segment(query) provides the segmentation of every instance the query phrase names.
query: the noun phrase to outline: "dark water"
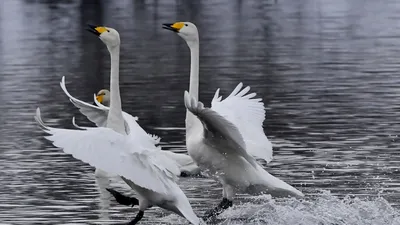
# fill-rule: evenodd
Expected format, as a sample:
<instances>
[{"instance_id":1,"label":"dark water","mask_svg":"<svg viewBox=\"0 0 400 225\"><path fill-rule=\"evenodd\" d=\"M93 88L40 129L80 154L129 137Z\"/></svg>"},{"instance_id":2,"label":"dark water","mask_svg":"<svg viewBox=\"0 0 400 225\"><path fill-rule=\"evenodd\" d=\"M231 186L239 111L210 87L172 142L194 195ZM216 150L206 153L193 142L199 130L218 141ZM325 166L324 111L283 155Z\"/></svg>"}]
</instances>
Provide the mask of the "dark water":
<instances>
[{"instance_id":1,"label":"dark water","mask_svg":"<svg viewBox=\"0 0 400 225\"><path fill-rule=\"evenodd\" d=\"M70 104L58 85L62 76L66 76L67 86L74 96L90 102L94 92L109 86L109 55L103 43L84 29L87 22L115 27L120 33L122 42L121 53L121 73L123 109L140 118L140 123L147 131L161 136L166 149L184 149L184 120L183 91L189 87L189 51L183 40L171 32L161 29L161 24L183 20L195 22L200 30L200 99L208 105L216 89L221 87L224 97L240 82L250 86L263 98L267 108L265 131L274 145L274 159L268 167L268 171L303 191L308 197L303 201L271 199L267 196L257 197L239 196L234 207L220 216L220 224L358 225L362 224L381 225L400 224L399 170L400 96L400 2L393 0L378 1L372 0L281 0L145 1L60 1L8 0L0 2L0 190L0 224L102 224L128 221L138 211L112 203L110 210L104 208L91 167L66 155L44 140L33 119L34 110L40 105L45 120L50 126L71 127L71 116L78 116L79 125L90 125ZM212 180L183 178L180 182L182 188L190 199L195 212L199 215L221 198L221 187ZM185 220L158 208L147 211L141 224L184 224ZM118 183L120 190L127 192L122 183Z\"/></svg>"}]
</instances>

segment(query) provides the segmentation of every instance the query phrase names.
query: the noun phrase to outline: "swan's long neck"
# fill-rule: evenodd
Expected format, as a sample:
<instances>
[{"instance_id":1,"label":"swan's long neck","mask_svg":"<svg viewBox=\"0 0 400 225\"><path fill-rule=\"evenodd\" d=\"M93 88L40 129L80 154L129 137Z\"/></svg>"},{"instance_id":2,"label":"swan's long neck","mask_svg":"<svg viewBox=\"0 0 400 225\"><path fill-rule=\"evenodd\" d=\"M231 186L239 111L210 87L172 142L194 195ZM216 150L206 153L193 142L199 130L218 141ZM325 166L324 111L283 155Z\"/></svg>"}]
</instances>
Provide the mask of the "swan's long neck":
<instances>
[{"instance_id":1,"label":"swan's long neck","mask_svg":"<svg viewBox=\"0 0 400 225\"><path fill-rule=\"evenodd\" d=\"M118 46L110 47L108 48L111 56L111 64L110 87L110 107L107 120L107 127L112 129L120 133L125 133L125 128L124 121L122 115L122 110L120 93L119 84L119 65L120 49L119 44Z\"/></svg>"},{"instance_id":2,"label":"swan's long neck","mask_svg":"<svg viewBox=\"0 0 400 225\"><path fill-rule=\"evenodd\" d=\"M190 77L190 82L189 91L190 95L194 97L197 101L198 100L199 90L199 44L198 42L191 45L190 49L191 57Z\"/></svg>"},{"instance_id":3,"label":"swan's long neck","mask_svg":"<svg viewBox=\"0 0 400 225\"><path fill-rule=\"evenodd\" d=\"M191 57L190 78L189 93L192 97L193 96L197 101L199 97L199 42L197 41L193 41L195 42L188 43L189 48L190 48ZM186 124L186 132L197 126L194 125L198 124L201 125L199 120L191 113L187 110L186 115L185 126Z\"/></svg>"}]
</instances>

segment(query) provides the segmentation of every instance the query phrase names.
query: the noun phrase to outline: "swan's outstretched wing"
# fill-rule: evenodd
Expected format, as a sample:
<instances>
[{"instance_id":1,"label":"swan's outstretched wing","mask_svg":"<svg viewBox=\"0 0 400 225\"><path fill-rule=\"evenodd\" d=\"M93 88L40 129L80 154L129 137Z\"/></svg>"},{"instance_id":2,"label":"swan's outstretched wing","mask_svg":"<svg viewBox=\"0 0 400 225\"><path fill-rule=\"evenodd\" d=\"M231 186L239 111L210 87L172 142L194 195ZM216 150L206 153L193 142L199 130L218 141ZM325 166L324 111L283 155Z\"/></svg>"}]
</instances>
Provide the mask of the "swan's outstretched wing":
<instances>
[{"instance_id":1,"label":"swan's outstretched wing","mask_svg":"<svg viewBox=\"0 0 400 225\"><path fill-rule=\"evenodd\" d=\"M63 75L60 85L65 94L69 97L70 101L79 109L82 114L86 116L89 120L96 124L96 126L101 127L106 127L107 123L107 119L109 110L109 107L105 106L98 102L94 96L95 105L90 104L80 100L72 96L68 91L65 84L65 78ZM152 139L154 144L158 144L160 142L160 138L155 135L152 135L145 132L137 123L138 118L132 116L126 112L122 112L125 121L125 125L127 133L131 133L131 130L134 135L139 135L143 138L148 139L148 138Z\"/></svg>"},{"instance_id":2,"label":"swan's outstretched wing","mask_svg":"<svg viewBox=\"0 0 400 225\"><path fill-rule=\"evenodd\" d=\"M156 147L153 144L153 149L147 147L148 144L136 139L134 140L128 136L116 132L111 129L101 127L83 128L86 130L77 130L53 128L45 125L42 120L39 107L36 112L35 119L44 131L50 135L45 138L52 141L54 146L62 148L64 152L70 154L74 157L95 167L103 170L111 174L118 175L130 180L139 186L159 193L168 194L176 187L175 180L178 178L174 175L180 170L174 162L169 161L169 164L165 162L168 159L159 154L158 151L154 151ZM163 160L163 164L159 163Z\"/></svg>"},{"instance_id":3,"label":"swan's outstretched wing","mask_svg":"<svg viewBox=\"0 0 400 225\"><path fill-rule=\"evenodd\" d=\"M212 105L211 109L218 113L236 126L242 135L246 145L248 153L257 158L266 160L269 163L272 159L272 145L266 136L263 129L263 123L265 119L265 109L261 98L254 98L257 93L249 93L250 87L248 86L243 89L242 90L243 84L240 82L228 97L221 101L222 96L219 96L219 88L216 92L212 101Z\"/></svg>"},{"instance_id":4,"label":"swan's outstretched wing","mask_svg":"<svg viewBox=\"0 0 400 225\"><path fill-rule=\"evenodd\" d=\"M138 118L131 115L125 112L121 112L124 120L126 132L131 138L139 140L146 140L146 143L150 144L150 146L153 146L160 143L160 139L158 136L147 133L137 122ZM96 105L105 110L106 110L107 114L105 115L108 115L109 107L103 105L99 102L97 101L96 96L95 94L94 96L94 101Z\"/></svg>"},{"instance_id":5,"label":"swan's outstretched wing","mask_svg":"<svg viewBox=\"0 0 400 225\"><path fill-rule=\"evenodd\" d=\"M174 161L174 162L178 164L181 174L182 172L191 175L196 175L196 174L200 175L200 169L194 161L190 156L185 154L177 153L170 151L161 151L160 153L165 155L167 157Z\"/></svg>"},{"instance_id":6,"label":"swan's outstretched wing","mask_svg":"<svg viewBox=\"0 0 400 225\"><path fill-rule=\"evenodd\" d=\"M65 83L65 78L63 75L60 85L65 94L69 97L70 101L78 108L80 112L84 115L91 121L97 125L95 126L101 127L105 127L107 123L107 119L108 111L107 111L103 108L85 102L75 98L67 91Z\"/></svg>"},{"instance_id":7,"label":"swan's outstretched wing","mask_svg":"<svg viewBox=\"0 0 400 225\"><path fill-rule=\"evenodd\" d=\"M204 139L216 148L222 154L236 154L242 156L254 166L256 166L255 160L247 152L245 143L241 134L235 125L230 122L222 116L212 109L204 107L203 103L198 101L194 98L191 97L187 91L185 91L184 98L184 103L186 108L192 113L197 116L202 123L204 128Z\"/></svg>"}]
</instances>

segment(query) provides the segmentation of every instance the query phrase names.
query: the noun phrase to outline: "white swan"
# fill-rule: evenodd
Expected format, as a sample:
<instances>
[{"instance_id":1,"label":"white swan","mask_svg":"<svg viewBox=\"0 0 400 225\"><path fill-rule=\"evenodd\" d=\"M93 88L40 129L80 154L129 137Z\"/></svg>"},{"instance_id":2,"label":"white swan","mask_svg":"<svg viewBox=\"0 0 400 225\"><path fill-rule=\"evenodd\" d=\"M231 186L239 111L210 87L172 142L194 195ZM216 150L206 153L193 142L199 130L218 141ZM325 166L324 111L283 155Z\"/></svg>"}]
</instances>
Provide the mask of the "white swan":
<instances>
[{"instance_id":1,"label":"white swan","mask_svg":"<svg viewBox=\"0 0 400 225\"><path fill-rule=\"evenodd\" d=\"M139 205L139 212L129 224L136 224L143 216L145 210L154 205L174 212L188 220L193 224L199 224L200 220L194 213L188 200L183 192L176 183L178 167L172 160L159 153L161 149L154 146L154 139L148 138L143 138L142 131L134 119L124 120L121 105L119 86L119 62L120 40L118 32L114 29L106 27L98 27L90 25L88 30L97 35L106 44L111 56L111 73L110 82L111 98L106 127L79 127L84 130L59 129L46 126L42 121L38 107L35 118L45 132L49 134L46 138L56 146L61 148L67 153L87 163L108 173L118 175L138 194L138 199L127 197L113 190L109 190L120 203L125 204Z\"/></svg>"},{"instance_id":2,"label":"white swan","mask_svg":"<svg viewBox=\"0 0 400 225\"><path fill-rule=\"evenodd\" d=\"M110 94L109 90L105 89L98 91L96 98L97 102L101 103L96 106L80 100L72 96L68 91L66 87L65 81L65 77L62 78L60 85L65 94L69 97L70 101L79 109L81 113L98 126L105 127L107 123L107 118L109 109L110 101ZM184 177L187 176L196 176L200 175L200 170L199 168L189 155L175 153L171 151L160 151L160 154L163 154L176 162L178 165L180 173L176 175ZM155 135L147 134L139 125L133 129L142 129L141 135L146 138L154 139L154 144L156 145L160 143L160 138ZM121 112L125 121L132 119L137 120L137 117L133 117L129 114L125 112ZM104 176L105 174L96 170L96 176ZM138 125L136 122L132 124ZM128 130L130 129L128 126Z\"/></svg>"},{"instance_id":3,"label":"white swan","mask_svg":"<svg viewBox=\"0 0 400 225\"><path fill-rule=\"evenodd\" d=\"M205 217L219 214L222 210L232 206L232 199L238 191L254 195L259 194L270 194L276 197L284 197L288 196L303 197L303 193L281 180L273 176L263 169L253 157L265 159L268 163L272 158L272 146L265 135L262 127L265 116L265 110L261 99L254 99L255 93L248 94L249 87L242 89L241 82L228 97L222 101L218 89L215 94L211 108L207 108L198 100L199 72L199 40L197 27L193 23L187 22L179 22L172 24L162 24L164 28L175 32L185 40L190 50L191 55L190 82L189 93L185 92L184 101L187 109L186 120L186 143L189 154L202 170L208 170L211 176L215 177L223 184L223 200L216 208L206 213Z\"/></svg>"}]
</instances>

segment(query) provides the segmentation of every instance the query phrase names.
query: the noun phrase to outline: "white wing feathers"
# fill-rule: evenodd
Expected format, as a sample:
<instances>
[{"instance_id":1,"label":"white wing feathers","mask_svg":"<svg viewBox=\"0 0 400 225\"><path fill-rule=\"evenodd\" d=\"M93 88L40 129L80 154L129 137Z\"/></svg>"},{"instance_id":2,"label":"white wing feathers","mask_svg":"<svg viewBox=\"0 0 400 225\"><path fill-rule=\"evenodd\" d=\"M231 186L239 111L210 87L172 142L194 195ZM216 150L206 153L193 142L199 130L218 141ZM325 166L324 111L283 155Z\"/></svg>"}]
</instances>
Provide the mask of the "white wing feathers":
<instances>
[{"instance_id":1,"label":"white wing feathers","mask_svg":"<svg viewBox=\"0 0 400 225\"><path fill-rule=\"evenodd\" d=\"M242 90L243 84L239 83L229 96L222 101L222 96L219 96L219 89L217 90L211 103L211 109L218 113L236 126L243 137L248 153L256 158L263 159L269 162L272 160L272 145L266 136L263 129L263 123L265 119L265 109L261 98L254 98L257 93L249 93L250 87L248 86L243 89Z\"/></svg>"},{"instance_id":2,"label":"white wing feathers","mask_svg":"<svg viewBox=\"0 0 400 225\"><path fill-rule=\"evenodd\" d=\"M184 103L186 108L192 113L197 116L202 123L204 128L204 138L208 141L212 143L221 154L236 154L241 156L245 158L251 164L256 167L256 162L247 152L245 143L241 134L235 125L230 122L218 113L212 109L204 107L203 103L190 96L189 97L189 92L185 91L184 98Z\"/></svg>"},{"instance_id":3,"label":"white wing feathers","mask_svg":"<svg viewBox=\"0 0 400 225\"><path fill-rule=\"evenodd\" d=\"M75 127L79 129L86 129L86 127L82 127L76 124L75 117L72 118L72 123L74 126Z\"/></svg>"},{"instance_id":4,"label":"white wing feathers","mask_svg":"<svg viewBox=\"0 0 400 225\"><path fill-rule=\"evenodd\" d=\"M87 103L76 98L71 95L68 91L65 84L65 78L63 75L60 85L65 94L69 97L70 101L78 108L80 112L99 127L106 127L107 123L107 119L109 110L109 107L105 106L98 102L94 94L94 101L97 106ZM160 140L159 136L149 134L142 129L137 123L138 118L132 116L126 112L122 112L125 123L126 130L129 135L132 131L134 136L146 139L151 139L153 144L159 144Z\"/></svg>"},{"instance_id":5,"label":"white wing feathers","mask_svg":"<svg viewBox=\"0 0 400 225\"><path fill-rule=\"evenodd\" d=\"M103 170L111 174L122 176L130 180L139 186L159 193L168 194L177 187L175 182L177 172L179 175L179 169L175 163L159 153L159 149L154 146L150 146L147 140L133 139L129 136L120 134L108 128L99 127L85 128L80 126L80 130L65 129L53 128L45 125L42 120L39 107L36 112L35 119L44 131L50 135L45 138L52 141L55 146L62 148L64 152L70 154L74 157L95 167Z\"/></svg>"},{"instance_id":6,"label":"white wing feathers","mask_svg":"<svg viewBox=\"0 0 400 225\"><path fill-rule=\"evenodd\" d=\"M148 145L147 147L154 147L154 145L159 144L160 140L159 136L149 134L136 122L138 117L134 117L129 114L125 112L122 112L123 118L125 123L125 127L128 135L131 138L135 140L144 142L145 140ZM102 108L106 110L108 116L109 107L105 106L98 102L95 95L94 96L94 100L97 105Z\"/></svg>"},{"instance_id":7,"label":"white wing feathers","mask_svg":"<svg viewBox=\"0 0 400 225\"><path fill-rule=\"evenodd\" d=\"M97 125L99 127L106 127L108 111L104 109L94 105L85 102L75 98L67 91L65 83L65 78L63 75L60 85L65 94L69 97L70 101L78 108L80 112L84 115L91 121Z\"/></svg>"}]
</instances>

